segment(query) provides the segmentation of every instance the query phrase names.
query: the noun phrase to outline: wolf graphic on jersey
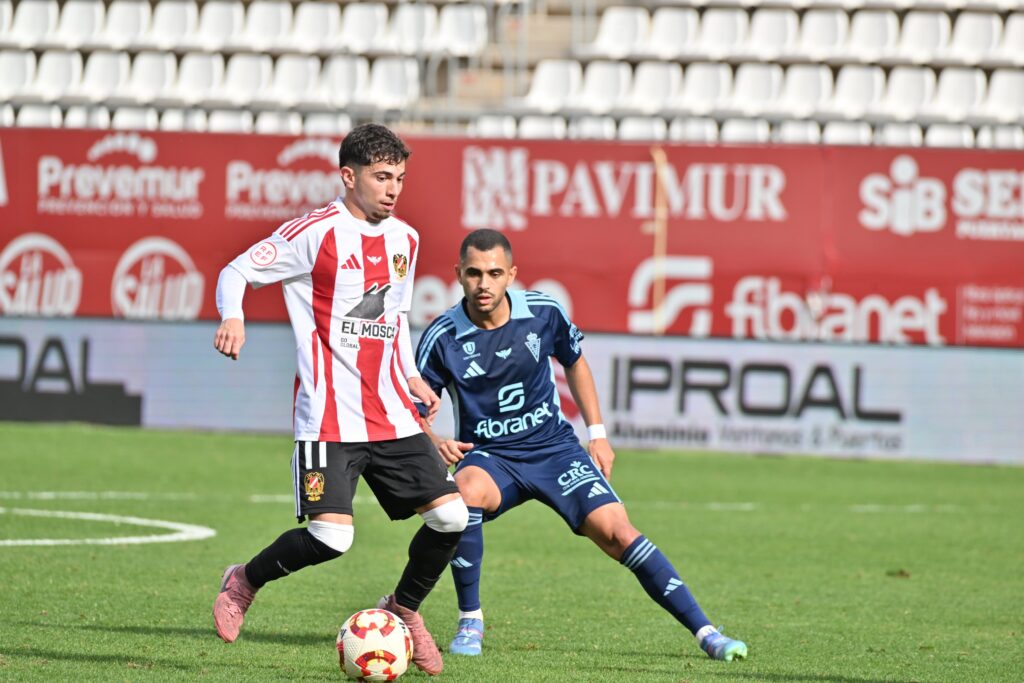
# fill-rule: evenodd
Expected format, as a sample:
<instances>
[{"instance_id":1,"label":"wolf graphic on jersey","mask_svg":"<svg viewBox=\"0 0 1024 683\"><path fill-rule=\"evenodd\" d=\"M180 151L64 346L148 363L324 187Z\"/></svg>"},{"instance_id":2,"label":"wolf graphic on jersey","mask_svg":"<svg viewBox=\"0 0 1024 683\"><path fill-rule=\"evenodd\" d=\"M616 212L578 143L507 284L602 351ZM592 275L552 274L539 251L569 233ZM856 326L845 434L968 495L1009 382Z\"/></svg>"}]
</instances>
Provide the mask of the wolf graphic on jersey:
<instances>
[{"instance_id":1,"label":"wolf graphic on jersey","mask_svg":"<svg viewBox=\"0 0 1024 683\"><path fill-rule=\"evenodd\" d=\"M572 367L581 356L580 341L584 336L570 321L564 309L550 296L535 291L507 291L512 313L509 321L498 329L486 330L476 327L466 313L461 302L437 318L421 335L416 358L420 374L436 392L446 389L454 402L457 439L478 445L494 444L512 447L563 442L577 443L574 429L562 414L551 357L565 367Z\"/></svg>"}]
</instances>

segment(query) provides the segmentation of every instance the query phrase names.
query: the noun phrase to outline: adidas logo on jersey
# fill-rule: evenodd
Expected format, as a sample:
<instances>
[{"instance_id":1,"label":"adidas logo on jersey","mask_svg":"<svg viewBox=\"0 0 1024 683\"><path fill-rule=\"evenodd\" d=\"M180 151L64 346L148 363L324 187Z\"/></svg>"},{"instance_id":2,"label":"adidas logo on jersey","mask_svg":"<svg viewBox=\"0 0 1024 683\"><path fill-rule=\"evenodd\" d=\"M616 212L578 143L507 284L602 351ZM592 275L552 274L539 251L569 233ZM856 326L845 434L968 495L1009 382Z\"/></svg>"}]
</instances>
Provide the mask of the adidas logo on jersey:
<instances>
[{"instance_id":1,"label":"adidas logo on jersey","mask_svg":"<svg viewBox=\"0 0 1024 683\"><path fill-rule=\"evenodd\" d=\"M476 361L472 361L465 372L462 378L470 378L484 376L487 372L479 366Z\"/></svg>"},{"instance_id":2,"label":"adidas logo on jersey","mask_svg":"<svg viewBox=\"0 0 1024 683\"><path fill-rule=\"evenodd\" d=\"M683 585L683 582L673 577L674 578L670 578L666 585L663 596L667 596L679 587Z\"/></svg>"},{"instance_id":3,"label":"adidas logo on jersey","mask_svg":"<svg viewBox=\"0 0 1024 683\"><path fill-rule=\"evenodd\" d=\"M351 254L346 260L340 268L341 269L357 270L362 268L360 263L354 254Z\"/></svg>"},{"instance_id":4,"label":"adidas logo on jersey","mask_svg":"<svg viewBox=\"0 0 1024 683\"><path fill-rule=\"evenodd\" d=\"M511 347L504 349L495 352L495 355L502 359L507 359L510 355L512 350Z\"/></svg>"},{"instance_id":5,"label":"adidas logo on jersey","mask_svg":"<svg viewBox=\"0 0 1024 683\"><path fill-rule=\"evenodd\" d=\"M588 495L588 499L593 498L600 495L608 494L610 492L600 483L594 483L590 490Z\"/></svg>"}]
</instances>

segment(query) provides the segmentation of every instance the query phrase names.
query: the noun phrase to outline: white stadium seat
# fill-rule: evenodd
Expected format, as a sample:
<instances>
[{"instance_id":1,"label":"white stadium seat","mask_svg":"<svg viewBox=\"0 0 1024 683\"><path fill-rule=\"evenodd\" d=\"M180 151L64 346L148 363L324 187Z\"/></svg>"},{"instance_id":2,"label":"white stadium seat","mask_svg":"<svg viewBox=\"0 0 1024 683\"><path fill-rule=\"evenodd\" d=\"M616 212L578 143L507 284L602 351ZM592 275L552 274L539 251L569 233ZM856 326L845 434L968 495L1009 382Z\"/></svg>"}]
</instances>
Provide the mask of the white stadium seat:
<instances>
[{"instance_id":1,"label":"white stadium seat","mask_svg":"<svg viewBox=\"0 0 1024 683\"><path fill-rule=\"evenodd\" d=\"M108 109L101 106L73 105L67 109L64 115L63 126L66 128L82 128L105 129L110 127L110 114Z\"/></svg>"},{"instance_id":2,"label":"white stadium seat","mask_svg":"<svg viewBox=\"0 0 1024 683\"><path fill-rule=\"evenodd\" d=\"M636 141L657 141L664 140L667 136L667 125L663 119L655 117L627 116L619 122L617 134L619 140Z\"/></svg>"},{"instance_id":3,"label":"white stadium seat","mask_svg":"<svg viewBox=\"0 0 1024 683\"><path fill-rule=\"evenodd\" d=\"M160 130L169 131L190 131L203 132L207 130L207 116L205 111L198 109L188 109L172 108L164 111L160 118Z\"/></svg>"},{"instance_id":4,"label":"white stadium seat","mask_svg":"<svg viewBox=\"0 0 1024 683\"><path fill-rule=\"evenodd\" d=\"M142 36L139 42L144 48L163 50L172 50L186 42L188 38L196 33L198 21L198 8L193 0L159 0L154 8L150 27L146 35Z\"/></svg>"},{"instance_id":5,"label":"white stadium seat","mask_svg":"<svg viewBox=\"0 0 1024 683\"><path fill-rule=\"evenodd\" d=\"M936 61L943 63L973 65L979 64L997 49L1001 39L1002 21L997 14L989 12L966 11L959 14L954 25L952 35L947 49L936 55Z\"/></svg>"},{"instance_id":6,"label":"white stadium seat","mask_svg":"<svg viewBox=\"0 0 1024 683\"><path fill-rule=\"evenodd\" d=\"M398 4L392 12L383 44L370 46L369 52L387 52L404 55L415 55L429 52L434 48L437 30L437 9L433 4L415 3Z\"/></svg>"},{"instance_id":7,"label":"white stadium seat","mask_svg":"<svg viewBox=\"0 0 1024 683\"><path fill-rule=\"evenodd\" d=\"M863 118L866 112L873 110L880 100L884 89L884 77L882 69L876 66L846 65L839 70L836 80L832 98L818 109L816 116L822 119L844 119L851 120Z\"/></svg>"},{"instance_id":8,"label":"white stadium seat","mask_svg":"<svg viewBox=\"0 0 1024 683\"><path fill-rule=\"evenodd\" d=\"M183 38L181 45L183 49L188 50L215 52L224 48L228 43L242 32L245 21L245 12L241 0L206 0L200 11L197 30L192 34Z\"/></svg>"},{"instance_id":9,"label":"white stadium seat","mask_svg":"<svg viewBox=\"0 0 1024 683\"><path fill-rule=\"evenodd\" d=\"M120 107L114 111L110 127L114 129L125 130L156 130L159 126L159 117L157 111L150 107L127 107Z\"/></svg>"},{"instance_id":10,"label":"white stadium seat","mask_svg":"<svg viewBox=\"0 0 1024 683\"><path fill-rule=\"evenodd\" d=\"M736 144L762 144L770 141L770 126L768 122L762 119L728 119L723 122L719 136L721 142Z\"/></svg>"},{"instance_id":11,"label":"white stadium seat","mask_svg":"<svg viewBox=\"0 0 1024 683\"><path fill-rule=\"evenodd\" d=\"M368 87L370 69L368 60L364 57L351 55L336 55L329 58L323 66L320 82L320 98L326 101L328 106L335 107L343 107L349 104L357 93L363 92Z\"/></svg>"},{"instance_id":12,"label":"white stadium seat","mask_svg":"<svg viewBox=\"0 0 1024 683\"><path fill-rule=\"evenodd\" d=\"M101 32L104 20L105 9L103 3L99 0L66 0L63 4L60 14L59 22L56 30L48 35L34 47L46 49L77 49L93 40Z\"/></svg>"},{"instance_id":13,"label":"white stadium seat","mask_svg":"<svg viewBox=\"0 0 1024 683\"><path fill-rule=\"evenodd\" d=\"M264 134L302 135L303 130L303 121L301 115L296 112L276 111L261 111L256 117L254 125L254 132Z\"/></svg>"},{"instance_id":14,"label":"white stadium seat","mask_svg":"<svg viewBox=\"0 0 1024 683\"><path fill-rule=\"evenodd\" d=\"M608 116L585 116L571 121L568 128L568 138L575 139L610 140L616 138L616 127L615 120Z\"/></svg>"},{"instance_id":15,"label":"white stadium seat","mask_svg":"<svg viewBox=\"0 0 1024 683\"><path fill-rule=\"evenodd\" d=\"M526 115L521 118L518 125L518 136L522 139L562 139L566 137L567 127L565 119L559 116L535 115Z\"/></svg>"},{"instance_id":16,"label":"white stadium seat","mask_svg":"<svg viewBox=\"0 0 1024 683\"><path fill-rule=\"evenodd\" d=\"M578 95L583 78L582 68L576 60L546 59L540 61L534 71L527 94L522 98L509 102L509 108L514 111L552 113L559 110L568 103L572 103Z\"/></svg>"},{"instance_id":17,"label":"white stadium seat","mask_svg":"<svg viewBox=\"0 0 1024 683\"><path fill-rule=\"evenodd\" d=\"M364 91L354 93L354 102L380 111L387 110L402 110L412 105L419 99L420 93L419 64L415 58L407 57L383 57L374 60L370 68L369 84Z\"/></svg>"},{"instance_id":18,"label":"white stadium seat","mask_svg":"<svg viewBox=\"0 0 1024 683\"><path fill-rule=\"evenodd\" d=\"M628 64L621 61L598 60L589 63L584 70L582 85L579 94L563 105L562 111L567 114L602 114L609 111L628 96L631 87L632 73Z\"/></svg>"},{"instance_id":19,"label":"white stadium seat","mask_svg":"<svg viewBox=\"0 0 1024 683\"><path fill-rule=\"evenodd\" d=\"M980 105L985 96L986 84L983 72L979 69L963 67L947 67L939 74L935 94L931 102L920 110L916 117L923 122L957 122L963 120Z\"/></svg>"},{"instance_id":20,"label":"white stadium seat","mask_svg":"<svg viewBox=\"0 0 1024 683\"><path fill-rule=\"evenodd\" d=\"M680 55L686 46L694 44L699 34L700 19L696 10L690 7L661 7L655 10L650 25L649 37L633 48L633 55L639 58L666 59L675 59Z\"/></svg>"},{"instance_id":21,"label":"white stadium seat","mask_svg":"<svg viewBox=\"0 0 1024 683\"><path fill-rule=\"evenodd\" d=\"M669 125L668 136L669 140L699 143L712 143L718 140L718 125L713 119L697 117L698 118L674 118Z\"/></svg>"},{"instance_id":22,"label":"white stadium seat","mask_svg":"<svg viewBox=\"0 0 1024 683\"><path fill-rule=\"evenodd\" d=\"M11 49L0 50L0 101L8 101L14 96L28 89L34 80L36 68L36 60L34 52Z\"/></svg>"},{"instance_id":23,"label":"white stadium seat","mask_svg":"<svg viewBox=\"0 0 1024 683\"><path fill-rule=\"evenodd\" d=\"M978 130L976 141L977 147L1000 149L1024 149L1024 127L1012 125L1004 125L1002 126L983 126Z\"/></svg>"},{"instance_id":24,"label":"white stadium seat","mask_svg":"<svg viewBox=\"0 0 1024 683\"><path fill-rule=\"evenodd\" d=\"M995 49L991 51L983 61L986 65L1011 67L1010 66L1024 67L1024 12L1016 12L1008 16L1003 26L1002 37Z\"/></svg>"},{"instance_id":25,"label":"white stadium seat","mask_svg":"<svg viewBox=\"0 0 1024 683\"><path fill-rule=\"evenodd\" d=\"M330 105L319 88L320 59L313 55L286 54L278 58L273 68L273 76L269 87L256 93L251 100L252 106L259 109L318 108L323 109Z\"/></svg>"},{"instance_id":26,"label":"white stadium seat","mask_svg":"<svg viewBox=\"0 0 1024 683\"><path fill-rule=\"evenodd\" d=\"M683 81L682 66L674 62L646 61L638 64L633 75L632 84L628 94L613 110L627 114L641 114L652 115L665 109L681 90Z\"/></svg>"},{"instance_id":27,"label":"white stadium seat","mask_svg":"<svg viewBox=\"0 0 1024 683\"><path fill-rule=\"evenodd\" d=\"M911 66L897 66L890 72L883 98L867 112L867 116L873 120L909 121L915 118L922 108L931 102L935 93L936 79L934 71L930 68Z\"/></svg>"},{"instance_id":28,"label":"white stadium seat","mask_svg":"<svg viewBox=\"0 0 1024 683\"><path fill-rule=\"evenodd\" d=\"M923 64L930 62L934 55L947 47L951 33L951 24L947 12L915 10L907 13L903 21L898 44L883 60L887 63L900 63Z\"/></svg>"},{"instance_id":29,"label":"white stadium seat","mask_svg":"<svg viewBox=\"0 0 1024 683\"><path fill-rule=\"evenodd\" d=\"M139 46L143 38L149 31L152 12L150 4L144 0L113 0L107 9L103 28L83 45L87 49L104 49L123 50Z\"/></svg>"},{"instance_id":30,"label":"white stadium seat","mask_svg":"<svg viewBox=\"0 0 1024 683\"><path fill-rule=\"evenodd\" d=\"M680 56L688 60L721 60L738 51L746 41L749 27L749 22L746 12L742 9L717 7L706 10L701 19L700 31L697 43L691 47L684 46Z\"/></svg>"},{"instance_id":31,"label":"white stadium seat","mask_svg":"<svg viewBox=\"0 0 1024 683\"><path fill-rule=\"evenodd\" d=\"M803 59L813 62L824 62L837 54L839 49L846 44L849 32L849 18L845 11L833 8L814 8L807 11L802 18L798 42L786 57L790 59Z\"/></svg>"},{"instance_id":32,"label":"white stadium seat","mask_svg":"<svg viewBox=\"0 0 1024 683\"><path fill-rule=\"evenodd\" d=\"M819 125L816 121L798 120L784 120L779 125L775 133L775 140L781 143L788 144L819 144L821 140L821 130Z\"/></svg>"},{"instance_id":33,"label":"white stadium seat","mask_svg":"<svg viewBox=\"0 0 1024 683\"><path fill-rule=\"evenodd\" d=\"M16 103L29 103L54 102L66 93L75 89L81 80L83 68L81 56L77 51L51 50L43 53L38 62L34 79L31 84L11 99Z\"/></svg>"},{"instance_id":34,"label":"white stadium seat","mask_svg":"<svg viewBox=\"0 0 1024 683\"><path fill-rule=\"evenodd\" d=\"M159 51L143 51L138 53L132 63L130 75L122 90L108 98L111 103L116 105L127 104L148 104L172 87L176 79L177 65L173 54Z\"/></svg>"},{"instance_id":35,"label":"white stadium seat","mask_svg":"<svg viewBox=\"0 0 1024 683\"><path fill-rule=\"evenodd\" d=\"M649 36L651 21L647 9L639 6L610 6L602 12L594 42L578 47L577 54L582 57L590 57L618 59L635 54Z\"/></svg>"},{"instance_id":36,"label":"white stadium seat","mask_svg":"<svg viewBox=\"0 0 1024 683\"><path fill-rule=\"evenodd\" d=\"M719 63L707 63L700 62L690 64L686 69L682 89L677 97L669 103L667 109L670 113L705 115L716 109L719 103L727 99L732 88L732 72L727 65Z\"/></svg>"},{"instance_id":37,"label":"white stadium seat","mask_svg":"<svg viewBox=\"0 0 1024 683\"><path fill-rule=\"evenodd\" d=\"M925 146L934 147L967 148L973 146L974 140L973 130L967 124L947 123L938 123L929 126L925 134L924 141Z\"/></svg>"},{"instance_id":38,"label":"white stadium seat","mask_svg":"<svg viewBox=\"0 0 1024 683\"><path fill-rule=\"evenodd\" d=\"M177 78L173 85L157 95L152 101L160 107L177 107L193 105L218 92L224 77L224 58L218 53L189 52L183 56L178 67Z\"/></svg>"},{"instance_id":39,"label":"white stadium seat","mask_svg":"<svg viewBox=\"0 0 1024 683\"><path fill-rule=\"evenodd\" d=\"M329 50L333 48L340 32L341 22L341 11L338 3L316 0L299 3L296 8L291 32L283 41L289 50L308 53Z\"/></svg>"},{"instance_id":40,"label":"white stadium seat","mask_svg":"<svg viewBox=\"0 0 1024 683\"><path fill-rule=\"evenodd\" d=\"M246 110L232 109L228 110L219 109L208 112L207 131L215 133L253 133L254 125L252 113Z\"/></svg>"},{"instance_id":41,"label":"white stadium seat","mask_svg":"<svg viewBox=\"0 0 1024 683\"><path fill-rule=\"evenodd\" d=\"M824 126L822 132L822 143L832 145L867 145L871 144L872 133L870 125L861 121L829 121Z\"/></svg>"},{"instance_id":42,"label":"white stadium seat","mask_svg":"<svg viewBox=\"0 0 1024 683\"><path fill-rule=\"evenodd\" d=\"M809 117L825 102L831 97L833 89L832 75L828 67L818 64L793 64L786 70L781 93L777 99L768 103L766 111L779 117L797 119Z\"/></svg>"},{"instance_id":43,"label":"white stadium seat","mask_svg":"<svg viewBox=\"0 0 1024 683\"><path fill-rule=\"evenodd\" d=\"M207 107L235 107L247 104L260 94L269 90L273 73L273 64L270 56L265 54L245 53L238 53L231 56L227 63L224 78L220 86L215 90L207 93L200 101Z\"/></svg>"},{"instance_id":44,"label":"white stadium seat","mask_svg":"<svg viewBox=\"0 0 1024 683\"><path fill-rule=\"evenodd\" d=\"M484 7L478 4L448 4L441 8L439 15L435 51L461 57L479 56L486 48L489 34L487 20L487 13Z\"/></svg>"},{"instance_id":45,"label":"white stadium seat","mask_svg":"<svg viewBox=\"0 0 1024 683\"><path fill-rule=\"evenodd\" d=\"M12 0L0 0L0 36L7 35L11 28L13 20L13 7ZM11 122L2 125L12 125L14 120L14 115L13 108L8 105L3 108L4 113L3 120Z\"/></svg>"},{"instance_id":46,"label":"white stadium seat","mask_svg":"<svg viewBox=\"0 0 1024 683\"><path fill-rule=\"evenodd\" d=\"M351 118L346 114L341 114L334 112L316 112L305 115L303 123L303 130L306 135L335 136L342 135L348 132L352 127Z\"/></svg>"},{"instance_id":47,"label":"white stadium seat","mask_svg":"<svg viewBox=\"0 0 1024 683\"><path fill-rule=\"evenodd\" d=\"M25 104L18 110L16 118L16 125L20 127L55 128L61 127L62 121L62 116L60 108L56 105L44 104Z\"/></svg>"},{"instance_id":48,"label":"white stadium seat","mask_svg":"<svg viewBox=\"0 0 1024 683\"><path fill-rule=\"evenodd\" d=\"M769 106L778 101L783 82L783 70L778 64L746 63L738 66L731 94L728 100L719 103L717 109L723 116L738 117L750 117L762 114Z\"/></svg>"},{"instance_id":49,"label":"white stadium seat","mask_svg":"<svg viewBox=\"0 0 1024 683\"><path fill-rule=\"evenodd\" d=\"M362 54L383 43L387 32L388 11L384 4L376 2L355 2L345 5L342 16L341 32L336 43L337 48L356 54Z\"/></svg>"},{"instance_id":50,"label":"white stadium seat","mask_svg":"<svg viewBox=\"0 0 1024 683\"><path fill-rule=\"evenodd\" d=\"M228 47L241 50L251 50L257 52L264 52L278 50L285 47L292 27L292 5L286 0L254 0L247 6L243 31L228 40Z\"/></svg>"},{"instance_id":51,"label":"white stadium seat","mask_svg":"<svg viewBox=\"0 0 1024 683\"><path fill-rule=\"evenodd\" d=\"M469 124L468 132L472 137L507 139L516 137L516 122L514 116L495 114L485 114L478 117Z\"/></svg>"},{"instance_id":52,"label":"white stadium seat","mask_svg":"<svg viewBox=\"0 0 1024 683\"><path fill-rule=\"evenodd\" d=\"M969 114L969 118L975 122L998 123L1009 123L1024 122L1024 70L1016 69L997 69L992 72L986 98Z\"/></svg>"},{"instance_id":53,"label":"white stadium seat","mask_svg":"<svg viewBox=\"0 0 1024 683\"><path fill-rule=\"evenodd\" d=\"M0 127L11 127L15 125L15 113L12 105L5 103L0 105Z\"/></svg>"},{"instance_id":54,"label":"white stadium seat","mask_svg":"<svg viewBox=\"0 0 1024 683\"><path fill-rule=\"evenodd\" d=\"M127 52L102 50L92 52L86 61L82 78L78 86L63 94L59 99L65 103L101 103L123 90L128 82L131 69L131 63Z\"/></svg>"},{"instance_id":55,"label":"white stadium seat","mask_svg":"<svg viewBox=\"0 0 1024 683\"><path fill-rule=\"evenodd\" d=\"M839 51L838 58L845 61L868 63L878 62L885 54L890 54L896 45L899 35L899 24L895 12L888 10L860 10L853 15L848 40L845 46Z\"/></svg>"},{"instance_id":56,"label":"white stadium seat","mask_svg":"<svg viewBox=\"0 0 1024 683\"><path fill-rule=\"evenodd\" d=\"M752 16L749 35L746 42L737 53L744 59L766 61L774 61L784 54L791 53L797 42L799 31L799 20L795 11L781 8L762 8L755 11Z\"/></svg>"},{"instance_id":57,"label":"white stadium seat","mask_svg":"<svg viewBox=\"0 0 1024 683\"><path fill-rule=\"evenodd\" d=\"M55 32L58 24L59 10L56 0L21 0L14 10L10 30L0 34L0 47L7 47L28 48L37 46L47 36ZM35 113L31 113L27 116L34 117ZM21 113L19 110L18 114L20 122Z\"/></svg>"},{"instance_id":58,"label":"white stadium seat","mask_svg":"<svg viewBox=\"0 0 1024 683\"><path fill-rule=\"evenodd\" d=\"M923 144L923 133L919 124L903 122L899 123L891 122L880 125L876 131L875 138L876 144L888 146L917 147Z\"/></svg>"}]
</instances>

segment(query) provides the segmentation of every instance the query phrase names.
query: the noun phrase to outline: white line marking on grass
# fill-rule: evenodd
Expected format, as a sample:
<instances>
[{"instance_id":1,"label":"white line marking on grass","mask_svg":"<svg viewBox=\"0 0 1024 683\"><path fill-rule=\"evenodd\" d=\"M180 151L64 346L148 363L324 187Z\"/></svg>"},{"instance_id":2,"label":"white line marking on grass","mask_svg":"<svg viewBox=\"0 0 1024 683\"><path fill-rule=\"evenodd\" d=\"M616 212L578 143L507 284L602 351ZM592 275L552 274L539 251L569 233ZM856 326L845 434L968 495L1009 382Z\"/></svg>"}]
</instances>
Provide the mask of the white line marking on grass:
<instances>
[{"instance_id":1,"label":"white line marking on grass","mask_svg":"<svg viewBox=\"0 0 1024 683\"><path fill-rule=\"evenodd\" d=\"M856 513L906 513L910 514L931 513L949 513L958 514L964 511L960 506L948 504L936 505L913 504L901 505L863 504L850 505L850 511Z\"/></svg>"},{"instance_id":2,"label":"white line marking on grass","mask_svg":"<svg viewBox=\"0 0 1024 683\"><path fill-rule=\"evenodd\" d=\"M0 546L54 546L77 545L121 545L176 542L200 540L216 536L216 530L207 527L160 520L118 515L65 511L0 507L0 514L8 514L24 516L51 517L159 528L171 530L175 533L124 537L69 539L0 539Z\"/></svg>"}]
</instances>

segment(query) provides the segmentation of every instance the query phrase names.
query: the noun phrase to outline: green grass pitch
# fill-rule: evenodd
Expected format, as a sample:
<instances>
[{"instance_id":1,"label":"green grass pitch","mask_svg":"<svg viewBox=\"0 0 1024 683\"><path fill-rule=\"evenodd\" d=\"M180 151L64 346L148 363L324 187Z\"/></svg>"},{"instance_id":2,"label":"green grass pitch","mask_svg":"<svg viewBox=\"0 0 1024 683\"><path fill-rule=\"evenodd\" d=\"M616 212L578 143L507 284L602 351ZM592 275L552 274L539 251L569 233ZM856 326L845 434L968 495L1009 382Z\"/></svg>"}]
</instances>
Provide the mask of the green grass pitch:
<instances>
[{"instance_id":1,"label":"green grass pitch","mask_svg":"<svg viewBox=\"0 0 1024 683\"><path fill-rule=\"evenodd\" d=\"M747 661L725 663L708 660L685 631L648 599L632 575L581 538L573 537L549 509L532 502L487 525L483 601L488 623L483 658L448 657L440 680L480 682L536 681L801 682L814 683L1024 681L1024 468L743 456L717 454L619 451L613 481L635 524L673 561L711 618L751 647ZM56 510L126 516L210 527L217 535L203 540L135 545L0 546L0 680L156 681L177 680L267 681L340 679L333 642L341 620L394 588L416 522L390 523L371 499L357 502L355 546L345 557L269 585L254 602L239 642L227 646L215 636L209 612L224 565L247 559L292 523L289 438L7 423L0 428L0 539L106 538L172 533L163 529L97 520L28 515L23 510ZM439 643L449 642L457 615L451 579L446 575L422 608ZM427 680L414 670L404 680Z\"/></svg>"}]
</instances>

